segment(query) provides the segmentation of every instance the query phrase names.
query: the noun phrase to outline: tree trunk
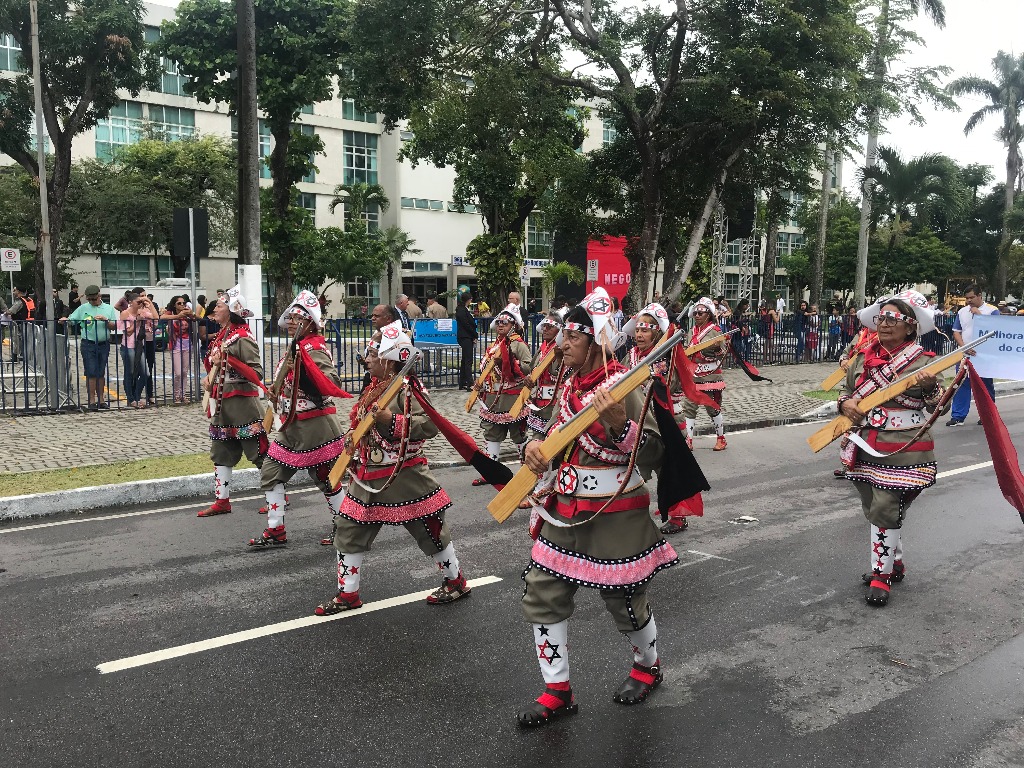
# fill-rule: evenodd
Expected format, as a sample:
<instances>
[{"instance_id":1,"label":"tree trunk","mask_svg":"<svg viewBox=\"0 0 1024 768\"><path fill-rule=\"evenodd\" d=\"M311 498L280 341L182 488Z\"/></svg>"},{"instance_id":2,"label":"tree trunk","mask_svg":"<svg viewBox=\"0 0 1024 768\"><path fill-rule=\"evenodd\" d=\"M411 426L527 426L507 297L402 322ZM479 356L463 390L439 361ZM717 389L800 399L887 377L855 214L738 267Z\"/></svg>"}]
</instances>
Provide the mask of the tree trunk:
<instances>
[{"instance_id":1,"label":"tree trunk","mask_svg":"<svg viewBox=\"0 0 1024 768\"><path fill-rule=\"evenodd\" d=\"M827 145L823 153L824 166L822 174L818 218L817 239L812 266L810 297L811 304L820 304L823 287L823 272L827 234L827 229L831 184L833 155Z\"/></svg>"},{"instance_id":2,"label":"tree trunk","mask_svg":"<svg viewBox=\"0 0 1024 768\"><path fill-rule=\"evenodd\" d=\"M650 150L648 145L647 151L640 154L645 167L642 173L644 222L640 238L636 248L627 250L631 268L631 276L629 288L625 297L634 313L646 305L649 294L651 269L657 256L658 245L664 213L662 204L660 182L656 165L657 159L649 154Z\"/></svg>"},{"instance_id":3,"label":"tree trunk","mask_svg":"<svg viewBox=\"0 0 1024 768\"><path fill-rule=\"evenodd\" d=\"M290 122L271 124L271 130L274 140L274 147L269 158L269 163L272 179L271 192L273 211L280 222L286 219L291 202L292 183L287 176L287 160L291 131ZM284 253L279 254L279 266L273 275L274 287L274 300L273 317L279 317L291 303L294 297L292 264L298 256L290 246Z\"/></svg>"},{"instance_id":4,"label":"tree trunk","mask_svg":"<svg viewBox=\"0 0 1024 768\"><path fill-rule=\"evenodd\" d=\"M663 245L661 249L663 268L661 289L663 297L667 295L667 290L670 286L670 276L675 274L679 253L680 221L673 218L671 222L663 223ZM670 300L665 298L666 303L671 304Z\"/></svg>"},{"instance_id":5,"label":"tree trunk","mask_svg":"<svg viewBox=\"0 0 1024 768\"><path fill-rule=\"evenodd\" d=\"M1004 192L1004 205L1002 235L999 247L995 285L996 299L1004 299L1006 295L1010 252L1012 244L1008 220L1014 206L1015 187L1019 171L1018 167L1020 160L1017 148L1011 145L1008 149L1006 164L1006 182Z\"/></svg>"},{"instance_id":6,"label":"tree trunk","mask_svg":"<svg viewBox=\"0 0 1024 768\"><path fill-rule=\"evenodd\" d=\"M780 204L780 189L773 187L769 192L765 206L766 216L766 242L762 283L762 295L767 298L770 303L777 298L776 281L776 268L778 248L778 235L779 223L777 214Z\"/></svg>"}]
</instances>

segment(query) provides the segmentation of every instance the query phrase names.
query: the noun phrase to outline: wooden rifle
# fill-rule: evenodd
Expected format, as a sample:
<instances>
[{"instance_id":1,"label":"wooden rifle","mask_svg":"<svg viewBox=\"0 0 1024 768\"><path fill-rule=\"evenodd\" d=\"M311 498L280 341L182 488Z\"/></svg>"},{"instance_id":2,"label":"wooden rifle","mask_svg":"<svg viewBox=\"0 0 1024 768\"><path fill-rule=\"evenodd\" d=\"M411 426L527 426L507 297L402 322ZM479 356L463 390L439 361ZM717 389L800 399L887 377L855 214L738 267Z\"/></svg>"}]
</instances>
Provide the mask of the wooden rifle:
<instances>
[{"instance_id":1,"label":"wooden rifle","mask_svg":"<svg viewBox=\"0 0 1024 768\"><path fill-rule=\"evenodd\" d=\"M840 367L827 377L820 386L821 391L830 391L845 378L847 371ZM850 355L849 361L851 365L857 356L861 354L869 343L865 341L854 347Z\"/></svg>"},{"instance_id":2,"label":"wooden rifle","mask_svg":"<svg viewBox=\"0 0 1024 768\"><path fill-rule=\"evenodd\" d=\"M209 388L204 390L202 401L202 412L208 418L212 418L215 414L215 402L211 397L212 391L220 372L221 365L219 363L212 366L207 378ZM214 408L211 410L211 404L213 404Z\"/></svg>"},{"instance_id":3,"label":"wooden rifle","mask_svg":"<svg viewBox=\"0 0 1024 768\"><path fill-rule=\"evenodd\" d=\"M530 395L533 388L537 383L542 375L550 366L554 359L557 349L553 346L528 377L516 401L509 411L509 415L512 420L518 418Z\"/></svg>"},{"instance_id":4,"label":"wooden rifle","mask_svg":"<svg viewBox=\"0 0 1024 768\"><path fill-rule=\"evenodd\" d=\"M622 402L628 394L644 384L652 377L651 364L667 354L684 339L685 332L680 330L664 339L642 360L629 370L607 390L615 402ZM551 461L584 433L599 417L596 407L591 403L577 413L545 438L539 449L546 461ZM508 519L518 507L519 503L532 491L537 482L537 475L525 464L488 505L488 511L500 523Z\"/></svg>"},{"instance_id":5,"label":"wooden rifle","mask_svg":"<svg viewBox=\"0 0 1024 768\"><path fill-rule=\"evenodd\" d=\"M482 368L479 376L473 386L473 390L470 394L465 405L465 409L467 413L471 412L474 405L479 396L479 390L490 375L496 364L500 359L500 354L496 353L489 357Z\"/></svg>"},{"instance_id":6,"label":"wooden rifle","mask_svg":"<svg viewBox=\"0 0 1024 768\"><path fill-rule=\"evenodd\" d=\"M355 427L346 435L345 449L338 457L333 465L328 478L331 488L336 488L348 467L359 444L373 427L377 413L381 409L386 408L397 396L404 384L404 379L413 369L421 353L418 349L416 354L411 355L403 367L393 378L391 382L377 400L375 408L371 408Z\"/></svg>"},{"instance_id":7,"label":"wooden rifle","mask_svg":"<svg viewBox=\"0 0 1024 768\"><path fill-rule=\"evenodd\" d=\"M727 341L729 337L736 333L740 329L734 329L730 331L713 337L688 347L684 351L688 357L707 348Z\"/></svg>"},{"instance_id":8,"label":"wooden rifle","mask_svg":"<svg viewBox=\"0 0 1024 768\"><path fill-rule=\"evenodd\" d=\"M297 328L290 345L286 358L278 370L270 391L269 406L264 415L263 422L264 430L268 434L272 431L277 402L281 394L288 371L288 361L296 356L299 332L303 329ZM296 387L298 386L296 378Z\"/></svg>"},{"instance_id":9,"label":"wooden rifle","mask_svg":"<svg viewBox=\"0 0 1024 768\"><path fill-rule=\"evenodd\" d=\"M967 352L995 335L995 331L985 334L974 341L942 357L938 358L921 368L896 379L893 383L870 394L860 400L858 406L866 414L876 407L900 395L913 386L921 373L935 375L959 363L965 356ZM829 423L807 438L807 442L815 453L821 450L843 435L855 425L850 418L840 414Z\"/></svg>"}]
</instances>

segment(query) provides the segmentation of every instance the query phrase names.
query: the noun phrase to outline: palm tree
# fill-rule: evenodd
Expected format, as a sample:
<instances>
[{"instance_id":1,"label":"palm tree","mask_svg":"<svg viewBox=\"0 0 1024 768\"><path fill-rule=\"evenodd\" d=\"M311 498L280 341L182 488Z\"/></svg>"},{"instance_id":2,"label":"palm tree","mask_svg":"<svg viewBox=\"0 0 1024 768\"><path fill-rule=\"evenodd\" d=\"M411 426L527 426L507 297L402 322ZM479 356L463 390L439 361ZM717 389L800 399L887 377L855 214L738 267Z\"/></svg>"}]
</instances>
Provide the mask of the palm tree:
<instances>
[{"instance_id":1,"label":"palm tree","mask_svg":"<svg viewBox=\"0 0 1024 768\"><path fill-rule=\"evenodd\" d=\"M375 184L368 184L361 182L350 184L342 184L337 186L334 191L334 197L331 202L329 208L332 214L339 205L343 205L343 214L347 230L350 223L360 221L367 222L368 207L375 206L382 212L386 211L390 206L390 202L382 186Z\"/></svg>"},{"instance_id":2,"label":"palm tree","mask_svg":"<svg viewBox=\"0 0 1024 768\"><path fill-rule=\"evenodd\" d=\"M402 262L406 255L416 255L422 253L421 249L414 247L416 241L406 232L396 226L392 226L380 231L379 236L387 252L386 276L387 282L387 297L390 303L394 298L393 283L396 266L400 271Z\"/></svg>"},{"instance_id":3,"label":"palm tree","mask_svg":"<svg viewBox=\"0 0 1024 768\"><path fill-rule=\"evenodd\" d=\"M1024 54L1015 56L1000 50L992 61L996 77L995 81L973 76L958 78L947 87L951 95L976 94L988 99L990 103L974 112L965 124L964 133L969 134L989 115L1002 115L1002 125L996 133L1007 151L1004 197L1004 220L999 250L996 279L996 290L999 297L1005 296L1012 239L1008 220L1014 207L1015 186L1022 169L1021 144L1024 139L1024 127L1021 122L1021 113L1024 106Z\"/></svg>"}]
</instances>

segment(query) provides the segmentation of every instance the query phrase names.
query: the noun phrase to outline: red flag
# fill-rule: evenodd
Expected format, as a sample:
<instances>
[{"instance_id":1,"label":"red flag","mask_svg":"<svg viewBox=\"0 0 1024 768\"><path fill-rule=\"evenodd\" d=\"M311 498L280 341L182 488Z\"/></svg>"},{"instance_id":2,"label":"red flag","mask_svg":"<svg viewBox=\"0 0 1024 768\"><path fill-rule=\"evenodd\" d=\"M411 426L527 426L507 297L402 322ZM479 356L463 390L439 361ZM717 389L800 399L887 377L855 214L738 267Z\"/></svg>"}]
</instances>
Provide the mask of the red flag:
<instances>
[{"instance_id":1,"label":"red flag","mask_svg":"<svg viewBox=\"0 0 1024 768\"><path fill-rule=\"evenodd\" d=\"M988 442L999 487L1004 497L1018 512L1024 522L1024 476L1020 470L1017 452L996 407L981 378L977 373L969 360L965 359L973 394Z\"/></svg>"},{"instance_id":2,"label":"red flag","mask_svg":"<svg viewBox=\"0 0 1024 768\"><path fill-rule=\"evenodd\" d=\"M301 372L307 376L311 382L315 391L322 397L330 396L342 398L352 398L353 395L337 387L319 368L305 349L300 344L297 351L302 359Z\"/></svg>"},{"instance_id":3,"label":"red flag","mask_svg":"<svg viewBox=\"0 0 1024 768\"><path fill-rule=\"evenodd\" d=\"M683 394L691 402L718 410L718 404L703 392L696 387L695 380L696 369L691 359L686 355L683 344L679 344L672 350L671 359L671 364L676 375L679 379ZM662 404L671 410L670 401Z\"/></svg>"}]
</instances>

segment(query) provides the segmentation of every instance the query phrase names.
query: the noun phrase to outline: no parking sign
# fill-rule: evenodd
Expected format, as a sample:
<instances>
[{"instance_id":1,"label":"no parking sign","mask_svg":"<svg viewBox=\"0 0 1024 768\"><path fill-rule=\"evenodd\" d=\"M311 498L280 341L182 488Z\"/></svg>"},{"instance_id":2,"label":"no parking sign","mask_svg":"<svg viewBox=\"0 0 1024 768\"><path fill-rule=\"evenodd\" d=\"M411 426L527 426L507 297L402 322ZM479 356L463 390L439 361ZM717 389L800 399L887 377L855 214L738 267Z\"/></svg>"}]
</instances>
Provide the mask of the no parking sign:
<instances>
[{"instance_id":1,"label":"no parking sign","mask_svg":"<svg viewBox=\"0 0 1024 768\"><path fill-rule=\"evenodd\" d=\"M0 249L0 271L11 272L21 272L21 257L19 249L9 248Z\"/></svg>"}]
</instances>

